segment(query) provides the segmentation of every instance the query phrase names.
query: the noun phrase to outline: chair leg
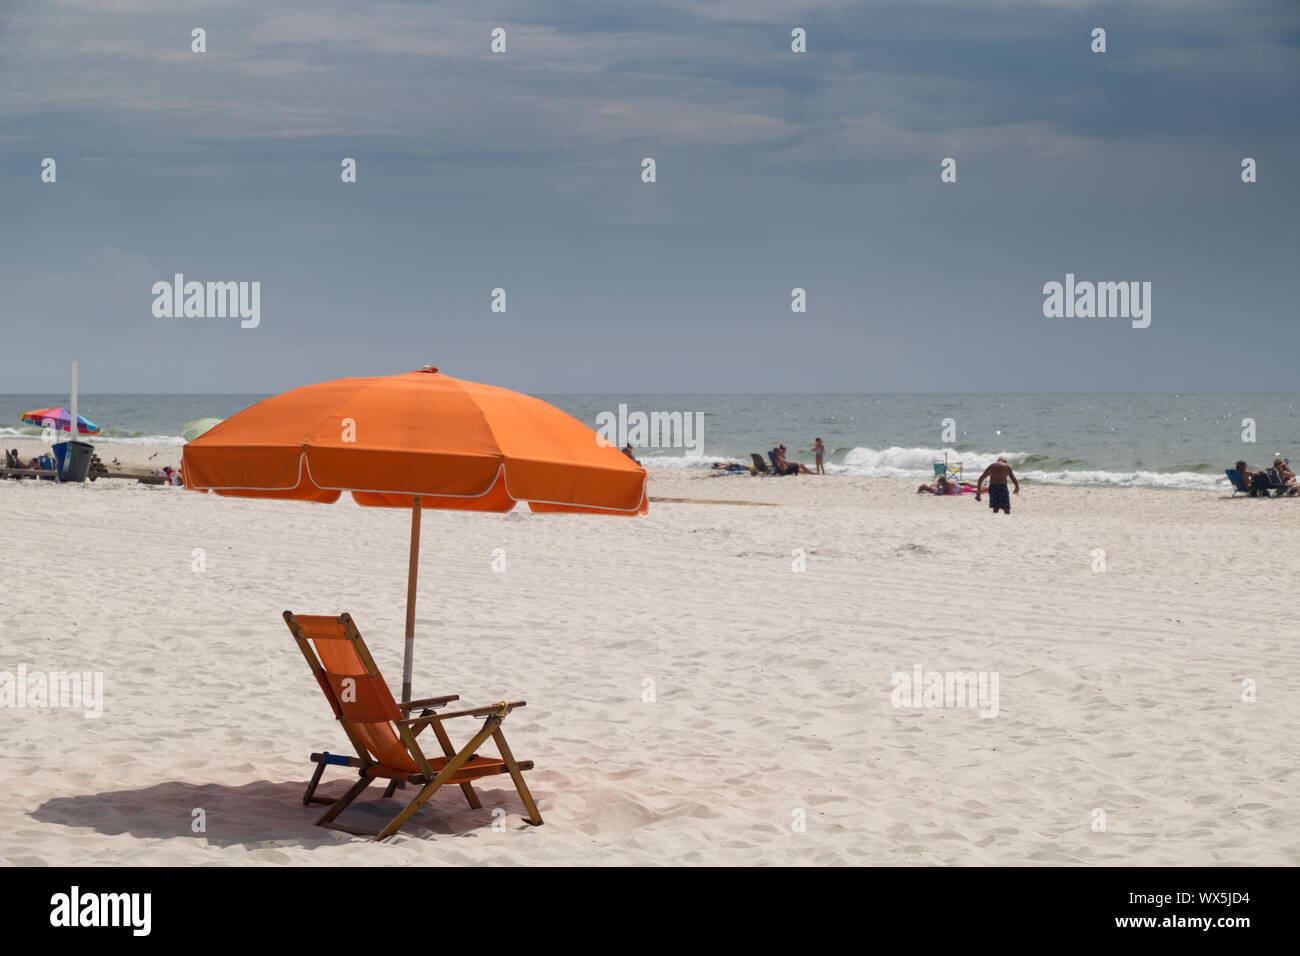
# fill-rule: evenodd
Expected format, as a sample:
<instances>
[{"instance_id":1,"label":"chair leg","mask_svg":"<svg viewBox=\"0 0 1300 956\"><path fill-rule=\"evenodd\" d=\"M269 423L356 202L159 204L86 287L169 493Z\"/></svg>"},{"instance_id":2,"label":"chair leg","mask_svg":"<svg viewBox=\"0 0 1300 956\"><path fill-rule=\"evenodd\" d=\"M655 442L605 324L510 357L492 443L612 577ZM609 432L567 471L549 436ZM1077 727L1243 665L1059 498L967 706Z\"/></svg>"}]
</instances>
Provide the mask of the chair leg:
<instances>
[{"instance_id":1,"label":"chair leg","mask_svg":"<svg viewBox=\"0 0 1300 956\"><path fill-rule=\"evenodd\" d=\"M529 815L528 822L535 826L540 826L543 822L541 816L521 771L507 743L503 733L499 727L493 732L493 738L505 763L525 807Z\"/></svg>"},{"instance_id":2,"label":"chair leg","mask_svg":"<svg viewBox=\"0 0 1300 956\"><path fill-rule=\"evenodd\" d=\"M377 839L381 841L397 832L424 803L466 762L472 757L479 746L492 735L501 722L502 717L497 713L486 719L482 728L461 750L451 757L441 771L430 780L401 812L378 834Z\"/></svg>"},{"instance_id":3,"label":"chair leg","mask_svg":"<svg viewBox=\"0 0 1300 956\"><path fill-rule=\"evenodd\" d=\"M381 841L396 833L442 784L442 781L435 777L433 781L426 784L411 802L378 833L376 840Z\"/></svg>"},{"instance_id":4,"label":"chair leg","mask_svg":"<svg viewBox=\"0 0 1300 956\"><path fill-rule=\"evenodd\" d=\"M327 826L368 787L374 782L374 777L362 776L343 796L336 801L315 824L319 826Z\"/></svg>"},{"instance_id":5,"label":"chair leg","mask_svg":"<svg viewBox=\"0 0 1300 956\"><path fill-rule=\"evenodd\" d=\"M449 759L455 756L455 750L445 729L440 723L435 721L431 726L441 746L445 756ZM466 781L460 784L461 789L472 809L481 809L482 805L470 782Z\"/></svg>"},{"instance_id":6,"label":"chair leg","mask_svg":"<svg viewBox=\"0 0 1300 956\"><path fill-rule=\"evenodd\" d=\"M452 758L456 752L445 729L440 722L434 721L429 724L440 745L445 757ZM472 809L481 809L481 805L471 784L467 781L459 784ZM426 717L435 713L434 709L426 708L421 713L420 717ZM392 785L384 796L391 796L393 789ZM425 727L421 727L414 732L417 736Z\"/></svg>"},{"instance_id":7,"label":"chair leg","mask_svg":"<svg viewBox=\"0 0 1300 956\"><path fill-rule=\"evenodd\" d=\"M325 761L319 761L310 782L302 799L303 805L309 805L312 801L314 794L321 779L325 768Z\"/></svg>"}]
</instances>

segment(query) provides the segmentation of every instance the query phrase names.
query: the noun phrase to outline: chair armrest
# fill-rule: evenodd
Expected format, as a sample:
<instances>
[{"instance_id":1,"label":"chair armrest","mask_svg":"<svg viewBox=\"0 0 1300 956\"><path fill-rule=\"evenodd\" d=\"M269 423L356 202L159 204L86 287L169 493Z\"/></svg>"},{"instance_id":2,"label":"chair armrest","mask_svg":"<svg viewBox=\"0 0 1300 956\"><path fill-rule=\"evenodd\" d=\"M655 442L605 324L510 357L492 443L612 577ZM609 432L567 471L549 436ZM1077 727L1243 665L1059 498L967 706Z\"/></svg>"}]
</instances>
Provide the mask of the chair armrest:
<instances>
[{"instance_id":1,"label":"chair armrest","mask_svg":"<svg viewBox=\"0 0 1300 956\"><path fill-rule=\"evenodd\" d=\"M354 756L326 753L313 753L309 756L311 761L322 765L333 765L355 767L363 767L368 765L365 762Z\"/></svg>"},{"instance_id":2,"label":"chair armrest","mask_svg":"<svg viewBox=\"0 0 1300 956\"><path fill-rule=\"evenodd\" d=\"M459 699L459 695L449 695L445 696L413 700L405 702L399 704L399 710L404 712L419 708L443 706L448 703Z\"/></svg>"},{"instance_id":3,"label":"chair armrest","mask_svg":"<svg viewBox=\"0 0 1300 956\"><path fill-rule=\"evenodd\" d=\"M417 718L409 718L396 722L401 726L411 729L423 726L434 721L441 721L461 717L477 717L499 715L504 718L511 710L526 706L526 701L503 702L492 705Z\"/></svg>"}]
</instances>

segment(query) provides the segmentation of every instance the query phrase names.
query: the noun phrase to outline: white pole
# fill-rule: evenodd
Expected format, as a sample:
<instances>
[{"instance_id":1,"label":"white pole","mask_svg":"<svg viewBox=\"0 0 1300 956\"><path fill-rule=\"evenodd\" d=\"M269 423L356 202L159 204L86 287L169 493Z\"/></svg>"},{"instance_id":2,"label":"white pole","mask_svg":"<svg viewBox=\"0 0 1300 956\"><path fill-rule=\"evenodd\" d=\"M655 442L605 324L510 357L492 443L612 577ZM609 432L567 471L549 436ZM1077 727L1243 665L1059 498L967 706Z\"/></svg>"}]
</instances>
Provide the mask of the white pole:
<instances>
[{"instance_id":1,"label":"white pole","mask_svg":"<svg viewBox=\"0 0 1300 956\"><path fill-rule=\"evenodd\" d=\"M71 363L70 408L70 430L71 440L76 440L78 434L77 429L77 363L75 359Z\"/></svg>"}]
</instances>

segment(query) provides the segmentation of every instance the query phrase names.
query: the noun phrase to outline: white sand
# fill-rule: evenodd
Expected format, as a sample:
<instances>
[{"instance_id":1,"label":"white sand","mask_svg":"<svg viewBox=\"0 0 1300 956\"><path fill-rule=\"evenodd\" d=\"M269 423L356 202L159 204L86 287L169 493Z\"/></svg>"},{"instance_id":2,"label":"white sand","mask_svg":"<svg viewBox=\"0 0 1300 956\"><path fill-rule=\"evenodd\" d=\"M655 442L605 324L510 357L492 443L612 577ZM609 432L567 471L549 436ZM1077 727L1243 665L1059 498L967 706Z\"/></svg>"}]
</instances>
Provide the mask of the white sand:
<instances>
[{"instance_id":1,"label":"white sand","mask_svg":"<svg viewBox=\"0 0 1300 956\"><path fill-rule=\"evenodd\" d=\"M322 809L299 804L312 750L346 751L346 740L278 615L351 611L394 689L399 688L409 515L356 507L234 500L114 480L82 486L0 481L0 670L102 671L106 704L98 720L69 709L0 709L0 861L11 864L483 863L620 864L1300 864L1300 803L1294 766L1300 709L1296 538L1300 501L1229 500L1213 494L1027 487L1007 519L970 500L913 496L914 482L833 478L712 478L652 473L654 496L777 501L778 507L657 503L643 519L425 513L415 693L459 693L466 705L527 698L504 726L517 756L537 762L529 777L547 824L531 829L508 779L482 784L485 809L470 811L455 788L436 795L399 837L383 846L311 825ZM890 675L914 669L998 672L999 716L982 720L974 709L893 707ZM350 820L375 825L399 809L372 788ZM326 791L341 792L349 773L330 769ZM807 571L792 572L792 549L806 550ZM491 571L493 548L505 549L506 572ZM504 830L492 830L492 806L508 811ZM191 832L194 809L206 811L206 833ZM1242 702L1245 678L1257 682L1257 702ZM1107 571L1092 572L1095 548L1106 549ZM205 549L206 571L192 571L193 548ZM1093 830L1094 810L1105 811L1105 832Z\"/></svg>"}]
</instances>

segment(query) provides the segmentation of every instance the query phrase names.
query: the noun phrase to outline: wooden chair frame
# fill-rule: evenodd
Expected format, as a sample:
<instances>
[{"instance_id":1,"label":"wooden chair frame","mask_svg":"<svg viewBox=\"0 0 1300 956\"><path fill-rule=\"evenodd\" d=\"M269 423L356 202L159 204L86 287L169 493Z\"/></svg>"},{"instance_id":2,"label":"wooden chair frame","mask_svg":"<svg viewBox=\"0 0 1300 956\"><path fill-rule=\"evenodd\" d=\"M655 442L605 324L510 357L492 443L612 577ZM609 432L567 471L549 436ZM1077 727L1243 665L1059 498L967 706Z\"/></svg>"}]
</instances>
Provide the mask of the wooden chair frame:
<instances>
[{"instance_id":1,"label":"wooden chair frame","mask_svg":"<svg viewBox=\"0 0 1300 956\"><path fill-rule=\"evenodd\" d=\"M317 766L302 799L303 804L333 804L337 798L316 796L315 793L327 765L349 766L358 768L364 765L358 758L334 754L327 751L321 753L311 753L310 758ZM410 716L410 711L422 707L421 717L431 715L435 708L460 699L458 695L448 695L443 697L420 699L397 705L404 716ZM405 781L391 780L384 794L384 798L391 798L395 790L405 786ZM475 809L481 808L474 798L470 802ZM467 797L473 794L472 788L468 788Z\"/></svg>"},{"instance_id":2,"label":"wooden chair frame","mask_svg":"<svg viewBox=\"0 0 1300 956\"><path fill-rule=\"evenodd\" d=\"M333 803L315 825L382 840L394 835L434 793L446 783L458 783L472 809L482 808L470 781L485 777L509 773L533 826L543 822L522 773L533 768L533 761L516 761L500 726L511 710L525 706L526 701L500 701L492 705L437 714L432 709L458 699L457 695L408 701L398 706L398 715L391 722L401 742L419 771L413 774L405 769L386 766L372 757L347 718L326 677L326 671L296 615L286 610L282 615L321 687L325 692L357 756L345 758L327 753L311 755L318 765L302 802ZM390 780L387 796L403 781L421 786L409 803L379 832L370 831L335 822L336 818L367 788L380 777ZM313 796L326 764L346 765L358 769L358 781L336 802ZM337 618L370 679L385 683L350 615L345 613ZM443 724L449 720L466 717L484 718L480 729L460 750L455 749ZM426 727L431 729L444 755L431 763L415 738ZM476 751L491 737L502 759L479 766L465 766L479 757ZM411 710L422 708L420 717L409 717Z\"/></svg>"}]
</instances>

